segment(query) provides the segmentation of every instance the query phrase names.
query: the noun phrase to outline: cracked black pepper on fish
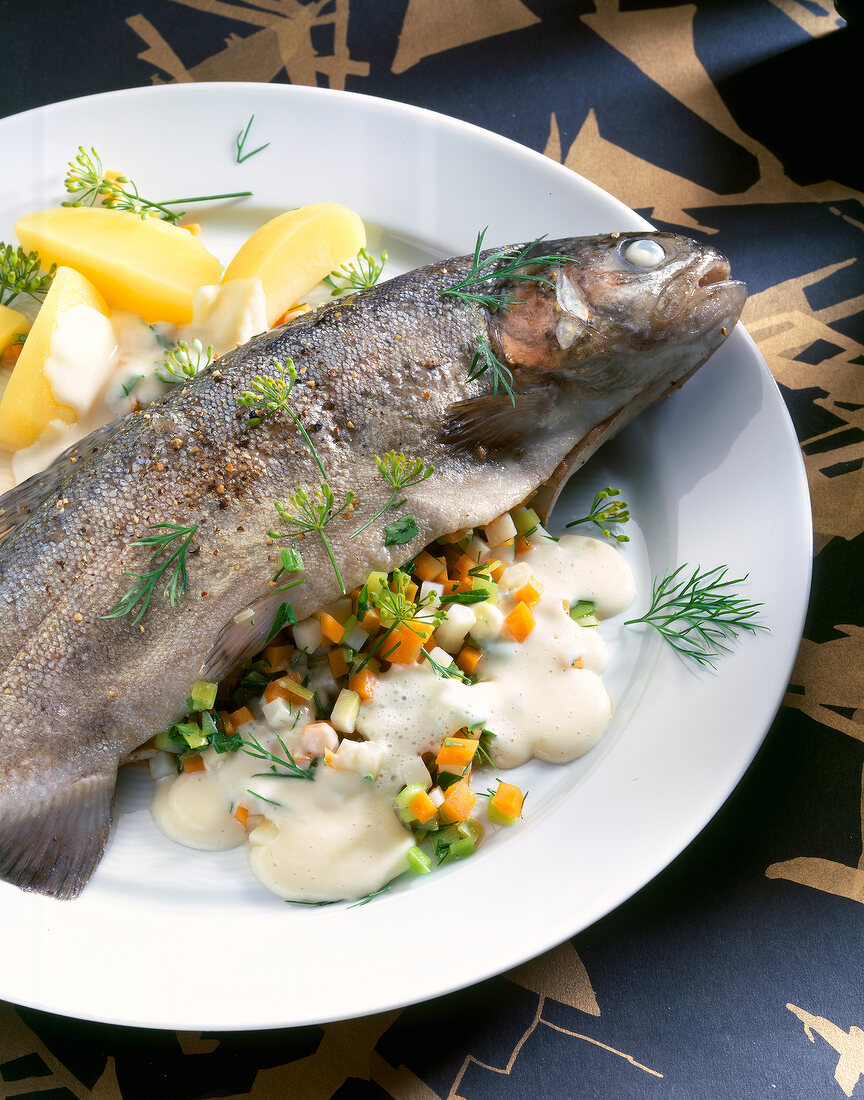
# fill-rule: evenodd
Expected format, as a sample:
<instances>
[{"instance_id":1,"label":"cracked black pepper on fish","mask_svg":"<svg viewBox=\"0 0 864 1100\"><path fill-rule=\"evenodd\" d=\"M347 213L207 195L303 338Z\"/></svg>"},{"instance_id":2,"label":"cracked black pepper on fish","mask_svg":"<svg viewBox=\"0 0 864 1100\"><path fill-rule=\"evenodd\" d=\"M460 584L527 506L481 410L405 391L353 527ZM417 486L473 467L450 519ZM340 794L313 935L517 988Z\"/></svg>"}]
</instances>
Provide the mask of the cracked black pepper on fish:
<instances>
[{"instance_id":1,"label":"cracked black pepper on fish","mask_svg":"<svg viewBox=\"0 0 864 1100\"><path fill-rule=\"evenodd\" d=\"M0 681L0 878L57 898L75 898L92 874L108 840L117 767L154 733L181 719L194 680L217 680L263 645L280 605L287 597L301 620L341 594L336 574L319 537L298 538L306 572L287 596L274 590L279 544L267 539L267 529L281 529L273 501L286 501L298 486L314 492L323 476L294 421L283 409L250 426L250 410L237 402L256 374L272 374L274 361L293 360L299 375L289 400L319 454L337 502L353 491L356 500L327 525L327 535L347 590L363 583L371 570L392 570L442 533L485 524L533 495L547 511L564 481L601 444L690 375L719 346L738 319L746 294L716 250L671 233L641 233L546 241L541 251L568 259L521 269L546 280L503 279L485 284L509 298L509 310L441 294L471 272L473 256L446 260L329 304L249 342L155 404L118 420L80 443L45 472L0 498ZM149 564L152 547L137 544L162 523L195 530L185 557L189 589L176 606L162 596L163 578L137 625L132 614L106 618ZM384 525L397 515L391 510L352 540L348 538L387 501L389 493L373 458L394 449L436 466L433 477L405 489L402 509L416 518L417 533L406 545L385 545ZM492 393L492 370L478 375L476 355L483 344L511 374L515 404L504 387Z\"/></svg>"}]
</instances>

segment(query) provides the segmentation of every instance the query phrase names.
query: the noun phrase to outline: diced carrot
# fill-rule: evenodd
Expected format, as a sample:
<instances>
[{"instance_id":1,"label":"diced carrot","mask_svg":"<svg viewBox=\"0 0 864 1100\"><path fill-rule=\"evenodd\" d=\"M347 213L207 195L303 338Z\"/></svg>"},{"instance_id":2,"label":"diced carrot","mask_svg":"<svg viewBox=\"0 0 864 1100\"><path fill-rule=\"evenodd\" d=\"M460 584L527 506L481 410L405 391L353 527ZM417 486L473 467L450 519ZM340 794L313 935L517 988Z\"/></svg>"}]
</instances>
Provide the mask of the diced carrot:
<instances>
[{"instance_id":1,"label":"diced carrot","mask_svg":"<svg viewBox=\"0 0 864 1100\"><path fill-rule=\"evenodd\" d=\"M525 536L520 534L516 536L515 543L515 554L517 555L526 553L533 549L533 543Z\"/></svg>"},{"instance_id":2,"label":"diced carrot","mask_svg":"<svg viewBox=\"0 0 864 1100\"><path fill-rule=\"evenodd\" d=\"M263 657L271 673L279 671L288 671L291 667L291 662L295 652L294 647L287 645L273 645L267 647L263 652Z\"/></svg>"},{"instance_id":3,"label":"diced carrot","mask_svg":"<svg viewBox=\"0 0 864 1100\"><path fill-rule=\"evenodd\" d=\"M504 620L504 625L515 641L522 643L536 626L532 612L524 602L519 602Z\"/></svg>"},{"instance_id":4,"label":"diced carrot","mask_svg":"<svg viewBox=\"0 0 864 1100\"><path fill-rule=\"evenodd\" d=\"M582 656L577 656L572 662L571 667L580 669L584 668L584 660Z\"/></svg>"},{"instance_id":5,"label":"diced carrot","mask_svg":"<svg viewBox=\"0 0 864 1100\"><path fill-rule=\"evenodd\" d=\"M529 609L535 607L540 600L543 587L531 577L528 581L517 590L513 594L516 601L524 603Z\"/></svg>"},{"instance_id":6,"label":"diced carrot","mask_svg":"<svg viewBox=\"0 0 864 1100\"><path fill-rule=\"evenodd\" d=\"M184 772L189 773L202 772L206 770L203 758L198 754L193 756L188 756L183 759L183 764Z\"/></svg>"},{"instance_id":7,"label":"diced carrot","mask_svg":"<svg viewBox=\"0 0 864 1100\"><path fill-rule=\"evenodd\" d=\"M470 533L470 529L459 529L459 530L443 535L438 536L438 542L443 543L458 543L467 537Z\"/></svg>"},{"instance_id":8,"label":"diced carrot","mask_svg":"<svg viewBox=\"0 0 864 1100\"><path fill-rule=\"evenodd\" d=\"M466 583L457 579L450 579L446 582L444 582L444 594L451 594L460 591L460 584Z\"/></svg>"},{"instance_id":9,"label":"diced carrot","mask_svg":"<svg viewBox=\"0 0 864 1100\"><path fill-rule=\"evenodd\" d=\"M485 568L492 580L498 582L507 566L505 562L495 559L485 563Z\"/></svg>"},{"instance_id":10,"label":"diced carrot","mask_svg":"<svg viewBox=\"0 0 864 1100\"><path fill-rule=\"evenodd\" d=\"M333 762L334 760L335 754L330 748L325 748L324 754L325 766L335 767Z\"/></svg>"},{"instance_id":11,"label":"diced carrot","mask_svg":"<svg viewBox=\"0 0 864 1100\"><path fill-rule=\"evenodd\" d=\"M277 318L272 327L278 327L294 317L303 315L307 311L307 307L302 304L296 304L291 306L287 309Z\"/></svg>"},{"instance_id":12,"label":"diced carrot","mask_svg":"<svg viewBox=\"0 0 864 1100\"><path fill-rule=\"evenodd\" d=\"M344 635L344 626L336 619L327 612L323 612L321 616L320 625L322 633L328 640L335 644L340 644Z\"/></svg>"},{"instance_id":13,"label":"diced carrot","mask_svg":"<svg viewBox=\"0 0 864 1100\"><path fill-rule=\"evenodd\" d=\"M381 657L395 664L412 664L417 661L424 643L433 633L433 624L419 620L408 620L400 627L392 632L383 644L379 652Z\"/></svg>"},{"instance_id":14,"label":"diced carrot","mask_svg":"<svg viewBox=\"0 0 864 1100\"><path fill-rule=\"evenodd\" d=\"M245 724L254 721L254 716L248 708L243 706L228 715L229 722L235 731Z\"/></svg>"},{"instance_id":15,"label":"diced carrot","mask_svg":"<svg viewBox=\"0 0 864 1100\"><path fill-rule=\"evenodd\" d=\"M417 555L414 560L414 573L421 581L438 582L440 577L446 570L446 564L444 560L435 557L424 550Z\"/></svg>"},{"instance_id":16,"label":"diced carrot","mask_svg":"<svg viewBox=\"0 0 864 1100\"><path fill-rule=\"evenodd\" d=\"M377 683L377 678L373 672L367 668L364 668L349 678L349 689L355 692L360 696L361 700L371 700L374 696Z\"/></svg>"},{"instance_id":17,"label":"diced carrot","mask_svg":"<svg viewBox=\"0 0 864 1100\"><path fill-rule=\"evenodd\" d=\"M418 791L408 804L408 808L420 824L424 824L436 815L437 809L435 805L425 791Z\"/></svg>"},{"instance_id":18,"label":"diced carrot","mask_svg":"<svg viewBox=\"0 0 864 1100\"><path fill-rule=\"evenodd\" d=\"M341 647L336 646L329 650L328 655L328 659L333 676L338 679L348 674L348 666L345 660L343 651Z\"/></svg>"},{"instance_id":19,"label":"diced carrot","mask_svg":"<svg viewBox=\"0 0 864 1100\"><path fill-rule=\"evenodd\" d=\"M469 645L464 645L454 660L458 668L467 675L472 675L475 671L479 662L483 656L483 651Z\"/></svg>"},{"instance_id":20,"label":"diced carrot","mask_svg":"<svg viewBox=\"0 0 864 1100\"><path fill-rule=\"evenodd\" d=\"M226 735L233 735L236 731L230 716L227 711L219 711L219 716L222 720L223 725Z\"/></svg>"},{"instance_id":21,"label":"diced carrot","mask_svg":"<svg viewBox=\"0 0 864 1100\"><path fill-rule=\"evenodd\" d=\"M499 780L497 792L490 799L490 804L501 814L514 819L521 816L524 795L519 787Z\"/></svg>"},{"instance_id":22,"label":"diced carrot","mask_svg":"<svg viewBox=\"0 0 864 1100\"><path fill-rule=\"evenodd\" d=\"M241 825L245 827L249 816L249 812L247 808L239 804L234 813L234 816Z\"/></svg>"},{"instance_id":23,"label":"diced carrot","mask_svg":"<svg viewBox=\"0 0 864 1100\"><path fill-rule=\"evenodd\" d=\"M414 602L419 590L417 584L410 580L405 586L403 591L405 596L409 601Z\"/></svg>"},{"instance_id":24,"label":"diced carrot","mask_svg":"<svg viewBox=\"0 0 864 1100\"><path fill-rule=\"evenodd\" d=\"M454 578L460 579L468 575L471 570L477 568L477 562L466 554L462 553L449 571Z\"/></svg>"},{"instance_id":25,"label":"diced carrot","mask_svg":"<svg viewBox=\"0 0 864 1100\"><path fill-rule=\"evenodd\" d=\"M20 356L23 349L23 344L17 343L13 343L8 345L4 348L0 357L5 364L15 364Z\"/></svg>"},{"instance_id":26,"label":"diced carrot","mask_svg":"<svg viewBox=\"0 0 864 1100\"><path fill-rule=\"evenodd\" d=\"M477 797L463 778L448 787L444 800L439 810L442 819L446 824L466 820L477 800Z\"/></svg>"},{"instance_id":27,"label":"diced carrot","mask_svg":"<svg viewBox=\"0 0 864 1100\"><path fill-rule=\"evenodd\" d=\"M461 770L471 763L478 747L479 742L470 738L448 737L443 742L442 747L436 758L436 763L439 768L447 769L455 767Z\"/></svg>"},{"instance_id":28,"label":"diced carrot","mask_svg":"<svg viewBox=\"0 0 864 1100\"><path fill-rule=\"evenodd\" d=\"M199 236L201 232L201 228L200 223L188 223L178 227L184 229L194 236Z\"/></svg>"},{"instance_id":29,"label":"diced carrot","mask_svg":"<svg viewBox=\"0 0 864 1100\"><path fill-rule=\"evenodd\" d=\"M305 702L313 697L313 692L299 684L299 673L292 671L267 685L263 694L264 701L268 703L278 698L295 705L296 701Z\"/></svg>"},{"instance_id":30,"label":"diced carrot","mask_svg":"<svg viewBox=\"0 0 864 1100\"><path fill-rule=\"evenodd\" d=\"M368 633L373 634L377 633L381 626L381 620L378 611L370 607L363 618L359 622L360 627Z\"/></svg>"}]
</instances>

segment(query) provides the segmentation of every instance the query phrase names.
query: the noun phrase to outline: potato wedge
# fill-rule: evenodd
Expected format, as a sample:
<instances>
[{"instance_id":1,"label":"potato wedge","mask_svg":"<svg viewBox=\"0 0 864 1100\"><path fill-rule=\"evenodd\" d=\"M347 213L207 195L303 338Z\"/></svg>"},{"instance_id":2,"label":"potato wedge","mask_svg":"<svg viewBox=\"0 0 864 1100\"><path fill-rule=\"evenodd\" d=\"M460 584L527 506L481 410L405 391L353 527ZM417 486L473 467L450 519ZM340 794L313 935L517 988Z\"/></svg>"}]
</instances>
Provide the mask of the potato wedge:
<instances>
[{"instance_id":1,"label":"potato wedge","mask_svg":"<svg viewBox=\"0 0 864 1100\"><path fill-rule=\"evenodd\" d=\"M263 225L245 242L225 271L223 281L256 277L262 281L266 299L267 324L271 326L291 306L302 299L314 286L339 265L353 259L366 242L365 228L359 216L347 207L334 203L321 203L307 206L281 214Z\"/></svg>"},{"instance_id":2,"label":"potato wedge","mask_svg":"<svg viewBox=\"0 0 864 1100\"><path fill-rule=\"evenodd\" d=\"M221 264L195 236L183 229L156 218L142 219L136 214L95 207L47 209L25 216L16 224L16 233L25 249L38 251L45 267L53 263L72 266L93 284L112 308L131 310L150 322L162 320L182 325L191 321L193 295L200 286L220 282Z\"/></svg>"},{"instance_id":3,"label":"potato wedge","mask_svg":"<svg viewBox=\"0 0 864 1100\"><path fill-rule=\"evenodd\" d=\"M0 304L0 353L12 342L14 336L26 334L30 328L30 322L24 314L4 304Z\"/></svg>"},{"instance_id":4,"label":"potato wedge","mask_svg":"<svg viewBox=\"0 0 864 1100\"><path fill-rule=\"evenodd\" d=\"M61 315L75 306L87 305L107 318L109 311L103 296L79 273L69 267L59 267L43 304L35 320L0 401L0 445L12 451L32 445L52 420L61 420L68 424L75 423L78 415L75 409L56 400L44 370L51 351L51 340Z\"/></svg>"}]
</instances>

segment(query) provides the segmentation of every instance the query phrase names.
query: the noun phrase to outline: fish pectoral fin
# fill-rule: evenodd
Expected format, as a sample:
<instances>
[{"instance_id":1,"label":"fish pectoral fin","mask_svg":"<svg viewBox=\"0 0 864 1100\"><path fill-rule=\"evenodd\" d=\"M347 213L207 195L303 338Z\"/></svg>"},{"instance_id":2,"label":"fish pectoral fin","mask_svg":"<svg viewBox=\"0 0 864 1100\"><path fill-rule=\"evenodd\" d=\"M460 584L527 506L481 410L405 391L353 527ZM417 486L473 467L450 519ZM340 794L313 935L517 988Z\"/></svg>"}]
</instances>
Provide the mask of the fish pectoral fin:
<instances>
[{"instance_id":1,"label":"fish pectoral fin","mask_svg":"<svg viewBox=\"0 0 864 1100\"><path fill-rule=\"evenodd\" d=\"M109 835L116 771L108 775L89 775L59 790L50 800L41 802L19 816L0 814L0 878L22 889L41 893L59 899L72 899L79 895L101 859Z\"/></svg>"},{"instance_id":2,"label":"fish pectoral fin","mask_svg":"<svg viewBox=\"0 0 864 1100\"><path fill-rule=\"evenodd\" d=\"M536 436L553 404L553 392L547 388L515 394L513 402L506 394L486 394L456 403L447 411L440 433L441 442L458 450L468 450L478 447L494 451L512 451L529 438Z\"/></svg>"}]
</instances>

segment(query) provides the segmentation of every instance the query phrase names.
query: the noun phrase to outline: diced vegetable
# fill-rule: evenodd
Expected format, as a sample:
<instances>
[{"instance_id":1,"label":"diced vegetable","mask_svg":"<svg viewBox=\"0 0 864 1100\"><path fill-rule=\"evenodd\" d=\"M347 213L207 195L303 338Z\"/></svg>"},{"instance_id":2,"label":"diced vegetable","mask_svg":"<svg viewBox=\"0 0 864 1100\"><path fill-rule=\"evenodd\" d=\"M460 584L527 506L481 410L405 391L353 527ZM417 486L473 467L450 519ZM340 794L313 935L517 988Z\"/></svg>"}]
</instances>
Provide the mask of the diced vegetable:
<instances>
[{"instance_id":1,"label":"diced vegetable","mask_svg":"<svg viewBox=\"0 0 864 1100\"><path fill-rule=\"evenodd\" d=\"M494 547L499 545L514 537L517 533L517 528L509 513L505 513L483 529L489 546Z\"/></svg>"},{"instance_id":2,"label":"diced vegetable","mask_svg":"<svg viewBox=\"0 0 864 1100\"><path fill-rule=\"evenodd\" d=\"M345 658L343 650L339 647L334 647L327 654L330 667L333 676L337 679L348 674L349 668Z\"/></svg>"},{"instance_id":3,"label":"diced vegetable","mask_svg":"<svg viewBox=\"0 0 864 1100\"><path fill-rule=\"evenodd\" d=\"M247 707L243 706L228 715L228 720L234 731L238 730L244 725L255 720L253 714Z\"/></svg>"},{"instance_id":4,"label":"diced vegetable","mask_svg":"<svg viewBox=\"0 0 864 1100\"><path fill-rule=\"evenodd\" d=\"M483 592L490 603L497 604L498 600L498 584L488 576L482 575L474 575L471 579L471 590L477 592Z\"/></svg>"},{"instance_id":5,"label":"diced vegetable","mask_svg":"<svg viewBox=\"0 0 864 1100\"><path fill-rule=\"evenodd\" d=\"M206 711L211 709L215 704L218 687L216 682L197 680L193 685L190 698L192 705L190 710L195 711Z\"/></svg>"},{"instance_id":6,"label":"diced vegetable","mask_svg":"<svg viewBox=\"0 0 864 1100\"><path fill-rule=\"evenodd\" d=\"M515 511L512 516L516 530L520 535L527 536L533 533L540 525L540 518L534 509L528 507L524 507Z\"/></svg>"},{"instance_id":7,"label":"diced vegetable","mask_svg":"<svg viewBox=\"0 0 864 1100\"><path fill-rule=\"evenodd\" d=\"M429 873L432 869L431 860L418 846L415 845L407 851L407 857L408 867L411 872L419 874Z\"/></svg>"},{"instance_id":8,"label":"diced vegetable","mask_svg":"<svg viewBox=\"0 0 864 1100\"><path fill-rule=\"evenodd\" d=\"M188 756L183 758L183 768L186 773L204 772L206 769L203 758L199 755Z\"/></svg>"},{"instance_id":9,"label":"diced vegetable","mask_svg":"<svg viewBox=\"0 0 864 1100\"><path fill-rule=\"evenodd\" d=\"M374 696L377 683L377 678L373 672L367 668L360 671L349 678L349 688L353 691L357 693L361 700L371 700Z\"/></svg>"},{"instance_id":10,"label":"diced vegetable","mask_svg":"<svg viewBox=\"0 0 864 1100\"><path fill-rule=\"evenodd\" d=\"M234 812L234 816L242 826L246 826L249 815L248 809L244 806L238 805Z\"/></svg>"},{"instance_id":11,"label":"diced vegetable","mask_svg":"<svg viewBox=\"0 0 864 1100\"><path fill-rule=\"evenodd\" d=\"M327 612L323 612L321 616L320 625L323 637L335 644L341 643L344 633L344 628L342 624Z\"/></svg>"},{"instance_id":12,"label":"diced vegetable","mask_svg":"<svg viewBox=\"0 0 864 1100\"><path fill-rule=\"evenodd\" d=\"M476 671L478 665L483 656L482 650L473 647L469 645L464 645L459 652L456 658L456 664L459 669L467 675L473 675Z\"/></svg>"},{"instance_id":13,"label":"diced vegetable","mask_svg":"<svg viewBox=\"0 0 864 1100\"><path fill-rule=\"evenodd\" d=\"M471 764L478 747L479 742L470 738L454 737L448 737L444 741L436 759L436 766L452 771L454 768L461 771Z\"/></svg>"},{"instance_id":14,"label":"diced vegetable","mask_svg":"<svg viewBox=\"0 0 864 1100\"><path fill-rule=\"evenodd\" d=\"M355 692L349 689L342 689L339 694L330 716L331 723L337 731L350 734L354 732L360 704L360 696Z\"/></svg>"},{"instance_id":15,"label":"diced vegetable","mask_svg":"<svg viewBox=\"0 0 864 1100\"><path fill-rule=\"evenodd\" d=\"M476 641L481 643L495 640L499 637L504 623L504 615L495 604L485 602L474 605L472 609L475 615L476 621L469 631L469 636Z\"/></svg>"},{"instance_id":16,"label":"diced vegetable","mask_svg":"<svg viewBox=\"0 0 864 1100\"><path fill-rule=\"evenodd\" d=\"M338 746L338 736L332 724L322 721L317 721L306 725L300 737L300 743L304 751L314 757L323 756L326 750L335 750Z\"/></svg>"},{"instance_id":17,"label":"diced vegetable","mask_svg":"<svg viewBox=\"0 0 864 1100\"><path fill-rule=\"evenodd\" d=\"M446 563L441 559L435 557L426 551L422 551L414 558L414 572L422 582L437 582L442 575L446 573Z\"/></svg>"},{"instance_id":18,"label":"diced vegetable","mask_svg":"<svg viewBox=\"0 0 864 1100\"><path fill-rule=\"evenodd\" d=\"M263 658L267 665L270 672L273 673L281 671L287 671L291 668L291 664L295 651L293 647L289 645L273 645L267 647L263 653Z\"/></svg>"},{"instance_id":19,"label":"diced vegetable","mask_svg":"<svg viewBox=\"0 0 864 1100\"><path fill-rule=\"evenodd\" d=\"M596 604L592 601L583 600L575 602L569 609L569 616L579 625L585 627L596 627L599 622L596 616Z\"/></svg>"},{"instance_id":20,"label":"diced vegetable","mask_svg":"<svg viewBox=\"0 0 864 1100\"><path fill-rule=\"evenodd\" d=\"M521 816L524 797L523 793L519 787L499 780L497 790L487 803L487 814L491 822L506 826L511 825Z\"/></svg>"},{"instance_id":21,"label":"diced vegetable","mask_svg":"<svg viewBox=\"0 0 864 1100\"><path fill-rule=\"evenodd\" d=\"M312 653L322 645L323 639L320 623L312 617L293 626L292 630L297 648Z\"/></svg>"},{"instance_id":22,"label":"diced vegetable","mask_svg":"<svg viewBox=\"0 0 864 1100\"><path fill-rule=\"evenodd\" d=\"M468 817L478 798L464 779L460 779L448 787L444 800L439 810L442 820L446 822L464 821Z\"/></svg>"},{"instance_id":23,"label":"diced vegetable","mask_svg":"<svg viewBox=\"0 0 864 1100\"><path fill-rule=\"evenodd\" d=\"M437 813L437 807L425 790L418 791L408 804L408 808L418 822L422 825L430 821Z\"/></svg>"},{"instance_id":24,"label":"diced vegetable","mask_svg":"<svg viewBox=\"0 0 864 1100\"><path fill-rule=\"evenodd\" d=\"M158 218L141 218L137 214L86 206L45 210L22 217L16 224L17 236L25 249L38 251L44 265L68 265L93 284L111 307L135 312L149 322L165 321L185 325L193 320L193 295L199 287L219 283L222 266L191 233Z\"/></svg>"},{"instance_id":25,"label":"diced vegetable","mask_svg":"<svg viewBox=\"0 0 864 1100\"><path fill-rule=\"evenodd\" d=\"M519 602L504 620L504 625L515 641L522 643L531 632L536 624L532 613L525 603Z\"/></svg>"},{"instance_id":26,"label":"diced vegetable","mask_svg":"<svg viewBox=\"0 0 864 1100\"><path fill-rule=\"evenodd\" d=\"M474 609L470 606L462 604L449 604L443 621L435 629L436 643L448 653L455 654L460 651L466 634L476 622L476 615Z\"/></svg>"},{"instance_id":27,"label":"diced vegetable","mask_svg":"<svg viewBox=\"0 0 864 1100\"><path fill-rule=\"evenodd\" d=\"M514 599L518 602L523 602L532 610L540 600L542 591L542 585L538 585L532 578L513 593Z\"/></svg>"},{"instance_id":28,"label":"diced vegetable","mask_svg":"<svg viewBox=\"0 0 864 1100\"><path fill-rule=\"evenodd\" d=\"M419 659L420 650L433 633L433 624L420 620L414 619L406 622L400 627L393 631L381 648L380 656L394 664L413 664Z\"/></svg>"}]
</instances>

